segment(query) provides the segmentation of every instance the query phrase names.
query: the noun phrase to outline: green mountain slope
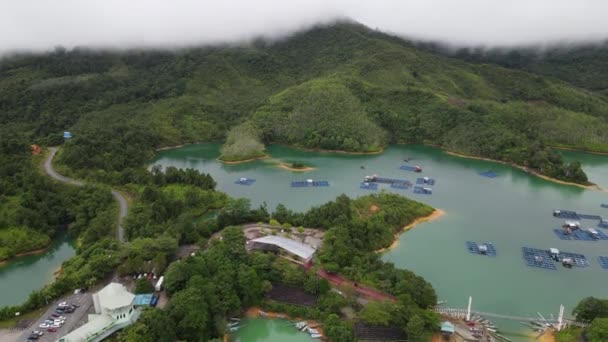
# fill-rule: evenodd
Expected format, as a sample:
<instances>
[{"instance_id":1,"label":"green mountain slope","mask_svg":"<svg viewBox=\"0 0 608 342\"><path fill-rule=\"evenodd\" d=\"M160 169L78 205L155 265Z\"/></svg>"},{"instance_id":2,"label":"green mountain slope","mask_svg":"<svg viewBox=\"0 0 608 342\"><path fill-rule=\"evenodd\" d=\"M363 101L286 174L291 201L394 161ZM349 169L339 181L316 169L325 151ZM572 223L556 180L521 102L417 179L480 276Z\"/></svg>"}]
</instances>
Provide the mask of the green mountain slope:
<instances>
[{"instance_id":1,"label":"green mountain slope","mask_svg":"<svg viewBox=\"0 0 608 342\"><path fill-rule=\"evenodd\" d=\"M519 69L562 80L573 84L577 86L608 95L608 42L593 44L555 46L541 49L537 47L517 48L500 48L488 49L482 48L470 49L470 48L454 50L435 44L423 44L419 45L427 50L475 63L486 63L497 64L509 68Z\"/></svg>"},{"instance_id":2,"label":"green mountain slope","mask_svg":"<svg viewBox=\"0 0 608 342\"><path fill-rule=\"evenodd\" d=\"M102 52L79 50L68 52L58 50L51 54L38 56L17 56L0 62L0 123L4 129L21 132L42 143L57 143L60 131L71 130L76 136L65 148L60 161L84 175L93 169L117 172L143 164L156 147L195 141L224 139L231 128L248 121L259 133L243 135L260 143L280 142L310 148L338 149L349 151L376 151L391 142L436 144L458 152L498 159L524 165L550 176L583 183L587 180L577 165L564 165L560 157L546 146L557 145L608 152L608 100L603 96L558 80L493 65L469 63L420 49L400 39L351 23L340 23L329 26L314 28L273 43L257 41L247 46L222 46L181 50L177 52L150 51ZM227 150L234 155L239 135L234 133ZM259 155L261 147L252 150Z\"/></svg>"}]
</instances>

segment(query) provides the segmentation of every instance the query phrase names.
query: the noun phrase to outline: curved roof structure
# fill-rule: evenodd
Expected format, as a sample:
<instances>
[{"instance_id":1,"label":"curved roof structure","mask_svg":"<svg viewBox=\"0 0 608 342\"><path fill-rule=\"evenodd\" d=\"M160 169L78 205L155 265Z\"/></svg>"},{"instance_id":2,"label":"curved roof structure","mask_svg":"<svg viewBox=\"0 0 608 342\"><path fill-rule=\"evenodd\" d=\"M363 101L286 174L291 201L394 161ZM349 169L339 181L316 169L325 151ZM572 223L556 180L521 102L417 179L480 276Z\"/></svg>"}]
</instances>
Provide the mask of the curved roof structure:
<instances>
[{"instance_id":1,"label":"curved roof structure","mask_svg":"<svg viewBox=\"0 0 608 342\"><path fill-rule=\"evenodd\" d=\"M296 255L303 259L310 259L317 250L308 245L283 237L271 235L263 237L251 240L252 242L257 243L261 243L265 244L274 245L287 251L292 254Z\"/></svg>"}]
</instances>

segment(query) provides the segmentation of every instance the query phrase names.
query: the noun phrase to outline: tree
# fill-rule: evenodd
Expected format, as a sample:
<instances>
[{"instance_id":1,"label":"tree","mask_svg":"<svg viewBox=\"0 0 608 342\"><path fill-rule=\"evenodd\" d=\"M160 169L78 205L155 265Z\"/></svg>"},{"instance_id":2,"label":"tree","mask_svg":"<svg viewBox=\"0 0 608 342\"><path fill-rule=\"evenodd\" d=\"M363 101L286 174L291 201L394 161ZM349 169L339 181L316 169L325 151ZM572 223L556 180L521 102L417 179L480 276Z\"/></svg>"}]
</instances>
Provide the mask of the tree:
<instances>
[{"instance_id":1,"label":"tree","mask_svg":"<svg viewBox=\"0 0 608 342\"><path fill-rule=\"evenodd\" d=\"M593 297L588 297L583 299L578 303L573 312L577 319L585 321L591 321L598 317L601 318L608 317L608 300L604 300Z\"/></svg>"},{"instance_id":2,"label":"tree","mask_svg":"<svg viewBox=\"0 0 608 342\"><path fill-rule=\"evenodd\" d=\"M153 293L155 289L150 280L144 277L136 280L135 294L142 294Z\"/></svg>"},{"instance_id":3,"label":"tree","mask_svg":"<svg viewBox=\"0 0 608 342\"><path fill-rule=\"evenodd\" d=\"M339 342L348 342L353 341L353 334L351 328L342 320L335 314L331 314L323 321L324 325L324 332L330 341Z\"/></svg>"},{"instance_id":4,"label":"tree","mask_svg":"<svg viewBox=\"0 0 608 342\"><path fill-rule=\"evenodd\" d=\"M428 335L425 331L425 324L423 319L419 315L415 315L411 317L406 327L408 335L409 341L414 342L424 342L429 340L427 335Z\"/></svg>"},{"instance_id":5,"label":"tree","mask_svg":"<svg viewBox=\"0 0 608 342\"><path fill-rule=\"evenodd\" d=\"M375 325L382 325L387 326L391 324L392 322L393 313L396 311L396 306L394 303L387 301L372 301L365 305L359 314L359 318L363 321L370 324Z\"/></svg>"},{"instance_id":6,"label":"tree","mask_svg":"<svg viewBox=\"0 0 608 342\"><path fill-rule=\"evenodd\" d=\"M175 329L174 330L175 324L169 317L166 311L149 308L144 309L138 321L119 334L119 341L130 342L172 342L177 340Z\"/></svg>"},{"instance_id":7,"label":"tree","mask_svg":"<svg viewBox=\"0 0 608 342\"><path fill-rule=\"evenodd\" d=\"M608 318L595 318L592 322L587 331L586 335L589 341L590 342L601 342L608 341Z\"/></svg>"}]
</instances>

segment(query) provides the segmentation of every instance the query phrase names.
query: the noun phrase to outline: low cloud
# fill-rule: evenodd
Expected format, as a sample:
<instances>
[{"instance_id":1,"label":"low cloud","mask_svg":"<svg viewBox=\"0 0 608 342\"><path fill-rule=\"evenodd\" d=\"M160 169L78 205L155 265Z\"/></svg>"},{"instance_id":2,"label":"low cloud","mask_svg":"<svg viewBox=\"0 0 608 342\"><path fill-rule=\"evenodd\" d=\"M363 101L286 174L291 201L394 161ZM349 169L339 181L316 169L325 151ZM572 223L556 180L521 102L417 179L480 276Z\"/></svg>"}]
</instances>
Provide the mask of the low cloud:
<instances>
[{"instance_id":1,"label":"low cloud","mask_svg":"<svg viewBox=\"0 0 608 342\"><path fill-rule=\"evenodd\" d=\"M21 50L45 51L59 44L69 48L76 46L116 48L131 47L171 47L241 41L260 36L277 38L318 23L326 23L341 18L350 18L371 27L413 39L438 41L455 46L483 45L488 46L543 45L559 43L595 42L608 38L608 1L602 0L353 0L292 0L288 1L266 0L251 1L239 0L228 1L180 0L168 1L146 0L59 0L47 1L25 0L0 0L0 53Z\"/></svg>"}]
</instances>

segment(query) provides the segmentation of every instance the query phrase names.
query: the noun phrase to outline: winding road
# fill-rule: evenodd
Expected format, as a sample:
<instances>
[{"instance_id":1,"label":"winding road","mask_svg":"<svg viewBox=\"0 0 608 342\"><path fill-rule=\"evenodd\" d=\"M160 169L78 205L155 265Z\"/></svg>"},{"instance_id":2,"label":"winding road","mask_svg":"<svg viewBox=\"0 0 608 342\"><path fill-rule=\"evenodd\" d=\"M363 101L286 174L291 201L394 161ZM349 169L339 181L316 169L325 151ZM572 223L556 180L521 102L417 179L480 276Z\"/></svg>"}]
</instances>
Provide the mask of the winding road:
<instances>
[{"instance_id":1,"label":"winding road","mask_svg":"<svg viewBox=\"0 0 608 342\"><path fill-rule=\"evenodd\" d=\"M111 189L111 193L114 198L119 204L119 208L118 225L117 236L118 240L122 243L126 243L123 224L124 219L128 212L128 203L125 197L121 193L114 189ZM84 185L84 182L66 177L56 172L52 165L52 161L56 154L59 148L53 147L49 147L50 153L44 163L44 169L47 174L51 177L61 182L77 186L81 186Z\"/></svg>"}]
</instances>

